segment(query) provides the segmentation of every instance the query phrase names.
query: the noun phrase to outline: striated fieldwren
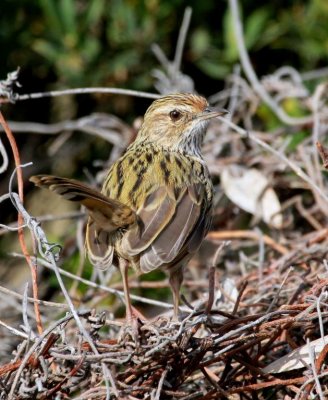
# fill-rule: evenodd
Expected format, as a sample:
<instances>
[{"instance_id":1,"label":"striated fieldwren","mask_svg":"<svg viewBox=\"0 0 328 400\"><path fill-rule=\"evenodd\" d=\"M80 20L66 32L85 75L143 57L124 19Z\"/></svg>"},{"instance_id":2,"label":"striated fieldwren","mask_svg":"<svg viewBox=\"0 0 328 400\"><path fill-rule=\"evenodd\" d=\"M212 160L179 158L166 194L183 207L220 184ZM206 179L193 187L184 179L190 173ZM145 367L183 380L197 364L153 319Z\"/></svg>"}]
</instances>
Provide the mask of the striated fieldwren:
<instances>
[{"instance_id":1,"label":"striated fieldwren","mask_svg":"<svg viewBox=\"0 0 328 400\"><path fill-rule=\"evenodd\" d=\"M112 165L104 182L101 193L77 181L53 176L43 175L34 176L29 179L38 186L47 188L61 195L68 200L79 202L85 206L89 215L86 234L86 248L90 261L94 266L105 269L113 265L120 268L123 280L127 319L131 319L133 315L128 286L128 268L132 267L139 273L147 273L158 268L165 269L168 273L174 299L174 313L177 318L179 302L179 292L183 277L183 268L199 247L208 230L211 221L213 189L208 170L201 154L201 147L209 119L225 114L223 110L215 111L210 108L205 98L192 94L172 94L154 101L145 113L144 120L136 139L127 149L123 156Z\"/></svg>"}]
</instances>

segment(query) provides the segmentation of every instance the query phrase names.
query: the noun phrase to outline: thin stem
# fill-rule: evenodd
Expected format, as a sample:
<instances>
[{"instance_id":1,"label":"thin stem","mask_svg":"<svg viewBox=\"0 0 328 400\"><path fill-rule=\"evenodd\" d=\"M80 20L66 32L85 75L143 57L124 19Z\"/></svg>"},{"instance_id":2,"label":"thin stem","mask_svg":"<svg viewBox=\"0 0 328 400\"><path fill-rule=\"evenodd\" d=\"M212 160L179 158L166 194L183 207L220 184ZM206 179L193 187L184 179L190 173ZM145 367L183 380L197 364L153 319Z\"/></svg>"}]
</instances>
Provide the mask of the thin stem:
<instances>
[{"instance_id":1,"label":"thin stem","mask_svg":"<svg viewBox=\"0 0 328 400\"><path fill-rule=\"evenodd\" d=\"M19 152L16 142L11 130L3 116L0 111L0 122L5 132L10 143L14 158L17 172L18 192L20 201L22 204L24 199L23 188L23 179L22 170ZM30 268L32 280L33 296L37 300L39 297L38 291L37 276L37 266L33 263L30 255L27 248L25 240L23 228L21 226L23 225L24 221L22 214L18 211L18 235L21 248L27 262ZM35 316L38 330L39 334L42 334L43 331L39 306L37 302L34 303Z\"/></svg>"},{"instance_id":2,"label":"thin stem","mask_svg":"<svg viewBox=\"0 0 328 400\"><path fill-rule=\"evenodd\" d=\"M313 122L313 115L301 118L294 118L285 113L283 109L279 107L260 82L256 75L247 52L243 33L243 29L238 7L238 0L229 0L229 4L231 11L235 36L239 53L241 64L247 78L251 83L254 89L260 97L270 108L277 116L280 120L289 125L301 125Z\"/></svg>"}]
</instances>

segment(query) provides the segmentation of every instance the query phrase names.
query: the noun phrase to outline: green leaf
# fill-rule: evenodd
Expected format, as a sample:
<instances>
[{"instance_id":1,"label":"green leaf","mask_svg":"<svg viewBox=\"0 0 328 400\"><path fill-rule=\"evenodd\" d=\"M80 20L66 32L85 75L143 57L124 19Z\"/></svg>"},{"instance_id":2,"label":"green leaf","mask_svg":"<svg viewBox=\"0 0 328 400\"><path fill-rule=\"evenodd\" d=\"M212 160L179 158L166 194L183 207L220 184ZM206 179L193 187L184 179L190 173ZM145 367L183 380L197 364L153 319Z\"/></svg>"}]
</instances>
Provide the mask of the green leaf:
<instances>
[{"instance_id":1,"label":"green leaf","mask_svg":"<svg viewBox=\"0 0 328 400\"><path fill-rule=\"evenodd\" d=\"M228 65L221 64L217 61L212 61L208 59L203 58L197 62L198 67L205 73L211 77L217 79L221 79L226 76L230 71L230 67L226 66Z\"/></svg>"},{"instance_id":2,"label":"green leaf","mask_svg":"<svg viewBox=\"0 0 328 400\"><path fill-rule=\"evenodd\" d=\"M82 49L81 50L81 54L84 60L88 63L92 62L99 55L101 46L98 40L92 37L87 37L83 43Z\"/></svg>"},{"instance_id":3,"label":"green leaf","mask_svg":"<svg viewBox=\"0 0 328 400\"><path fill-rule=\"evenodd\" d=\"M56 2L52 0L39 0L39 3L46 19L48 28L51 32L54 37L60 37L62 34L62 26L58 11L55 6Z\"/></svg>"},{"instance_id":4,"label":"green leaf","mask_svg":"<svg viewBox=\"0 0 328 400\"><path fill-rule=\"evenodd\" d=\"M209 32L204 29L200 28L201 29L198 29L192 34L191 39L191 45L192 51L194 54L196 58L200 57L209 49L210 45L210 37Z\"/></svg>"},{"instance_id":5,"label":"green leaf","mask_svg":"<svg viewBox=\"0 0 328 400\"><path fill-rule=\"evenodd\" d=\"M78 35L76 23L76 6L73 1L74 0L61 0L60 3L60 15L64 30L65 34L68 34L75 37L78 37Z\"/></svg>"},{"instance_id":6,"label":"green leaf","mask_svg":"<svg viewBox=\"0 0 328 400\"><path fill-rule=\"evenodd\" d=\"M238 58L238 51L233 22L230 10L228 8L224 15L223 20L223 31L224 47L225 59L230 62L235 62Z\"/></svg>"},{"instance_id":7,"label":"green leaf","mask_svg":"<svg viewBox=\"0 0 328 400\"><path fill-rule=\"evenodd\" d=\"M245 41L247 49L251 49L259 40L261 37L263 31L264 33L269 18L269 14L267 9L261 8L263 9L258 9L253 12L247 19L245 26Z\"/></svg>"},{"instance_id":8,"label":"green leaf","mask_svg":"<svg viewBox=\"0 0 328 400\"><path fill-rule=\"evenodd\" d=\"M105 4L104 0L94 0L89 3L89 5L84 19L82 22L83 26L82 24L83 29L87 28L99 22L104 12L104 8Z\"/></svg>"},{"instance_id":9,"label":"green leaf","mask_svg":"<svg viewBox=\"0 0 328 400\"><path fill-rule=\"evenodd\" d=\"M38 53L44 57L48 62L52 63L56 63L58 59L60 56L60 52L54 44L45 40L41 39L37 40L36 39L32 45L32 48Z\"/></svg>"}]
</instances>

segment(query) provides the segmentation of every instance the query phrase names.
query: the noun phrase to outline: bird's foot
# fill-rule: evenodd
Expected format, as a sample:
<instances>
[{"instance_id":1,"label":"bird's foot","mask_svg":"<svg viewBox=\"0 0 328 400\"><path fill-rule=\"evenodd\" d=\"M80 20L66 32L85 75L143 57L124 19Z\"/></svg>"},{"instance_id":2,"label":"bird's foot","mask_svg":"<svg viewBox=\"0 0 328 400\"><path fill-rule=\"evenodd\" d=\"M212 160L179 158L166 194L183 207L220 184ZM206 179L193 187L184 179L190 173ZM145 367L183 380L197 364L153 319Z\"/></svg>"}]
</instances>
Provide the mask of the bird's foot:
<instances>
[{"instance_id":1,"label":"bird's foot","mask_svg":"<svg viewBox=\"0 0 328 400\"><path fill-rule=\"evenodd\" d=\"M147 319L142 313L132 306L130 311L128 314L127 312L126 321L122 328L121 332L119 336L119 340L126 340L130 338L138 347L141 342L141 334L140 329L144 324Z\"/></svg>"}]
</instances>

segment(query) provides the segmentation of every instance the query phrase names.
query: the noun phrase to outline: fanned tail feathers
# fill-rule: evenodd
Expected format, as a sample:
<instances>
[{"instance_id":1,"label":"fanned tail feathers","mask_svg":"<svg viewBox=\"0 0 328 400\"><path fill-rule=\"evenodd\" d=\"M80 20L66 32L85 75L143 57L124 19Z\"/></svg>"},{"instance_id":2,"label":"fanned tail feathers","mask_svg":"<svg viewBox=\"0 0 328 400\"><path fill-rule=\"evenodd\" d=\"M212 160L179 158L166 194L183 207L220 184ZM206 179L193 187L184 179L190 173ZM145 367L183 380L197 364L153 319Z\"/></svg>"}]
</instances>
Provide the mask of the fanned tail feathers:
<instances>
[{"instance_id":1,"label":"fanned tail feathers","mask_svg":"<svg viewBox=\"0 0 328 400\"><path fill-rule=\"evenodd\" d=\"M136 215L131 208L116 200L108 198L101 193L84 184L74 180L48 175L39 175L30 177L30 181L34 183L37 186L48 189L60 195L66 199L71 201L78 202L86 207L90 216L100 229L101 228L108 233L116 230L119 228L128 226L132 224L136 221Z\"/></svg>"}]
</instances>

